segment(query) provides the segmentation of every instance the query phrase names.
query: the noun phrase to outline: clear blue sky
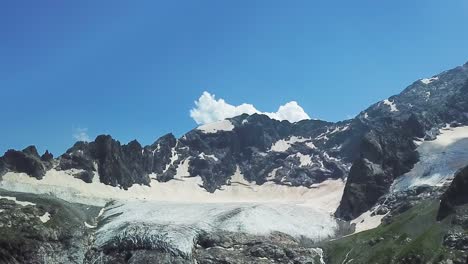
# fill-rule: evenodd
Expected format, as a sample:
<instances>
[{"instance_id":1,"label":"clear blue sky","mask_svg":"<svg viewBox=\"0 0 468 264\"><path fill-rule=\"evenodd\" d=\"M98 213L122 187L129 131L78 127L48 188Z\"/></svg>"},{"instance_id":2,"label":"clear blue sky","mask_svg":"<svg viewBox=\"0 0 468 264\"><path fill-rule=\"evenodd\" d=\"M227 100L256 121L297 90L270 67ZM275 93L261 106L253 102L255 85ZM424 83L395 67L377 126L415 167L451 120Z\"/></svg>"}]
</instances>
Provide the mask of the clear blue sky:
<instances>
[{"instance_id":1,"label":"clear blue sky","mask_svg":"<svg viewBox=\"0 0 468 264\"><path fill-rule=\"evenodd\" d=\"M427 0L397 1L256 1L250 0L228 1L211 0L193 1L18 1L0 2L0 80L2 115L0 123L0 153L9 148L22 148L33 143L42 151L48 149L59 155L74 143L73 135L78 128L87 128L91 138L103 133L109 133L124 143L135 138L147 145L164 133L172 132L179 136L197 125L188 115L193 103L205 90L234 104L251 103L263 111L275 111L279 105L295 99L311 117L335 121L354 115L372 103L397 93L415 80L462 64L468 60L468 0L437 1Z\"/></svg>"}]
</instances>

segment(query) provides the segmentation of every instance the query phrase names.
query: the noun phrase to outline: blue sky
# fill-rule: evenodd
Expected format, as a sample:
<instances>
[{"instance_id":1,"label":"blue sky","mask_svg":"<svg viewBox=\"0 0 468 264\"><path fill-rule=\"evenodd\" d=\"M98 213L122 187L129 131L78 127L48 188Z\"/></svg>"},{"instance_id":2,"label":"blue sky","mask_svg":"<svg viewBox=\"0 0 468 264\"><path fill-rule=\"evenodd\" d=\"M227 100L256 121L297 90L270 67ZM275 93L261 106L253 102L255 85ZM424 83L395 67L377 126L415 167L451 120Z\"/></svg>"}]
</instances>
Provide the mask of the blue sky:
<instances>
[{"instance_id":1,"label":"blue sky","mask_svg":"<svg viewBox=\"0 0 468 264\"><path fill-rule=\"evenodd\" d=\"M93 139L97 134L108 133L124 143L135 138L146 145L168 131L180 136L197 125L188 113L204 90L232 104L251 103L259 110L273 112L282 104L295 99L311 117L335 121L350 117L375 102L397 93L416 80L468 62L468 36L466 32L468 5L467 0L437 1L426 0L404 1L218 1L20 1L0 2L0 80L2 115L0 134L0 153L9 148L19 149L33 143L42 151L48 149L59 155L75 142L73 134L86 133Z\"/></svg>"}]
</instances>

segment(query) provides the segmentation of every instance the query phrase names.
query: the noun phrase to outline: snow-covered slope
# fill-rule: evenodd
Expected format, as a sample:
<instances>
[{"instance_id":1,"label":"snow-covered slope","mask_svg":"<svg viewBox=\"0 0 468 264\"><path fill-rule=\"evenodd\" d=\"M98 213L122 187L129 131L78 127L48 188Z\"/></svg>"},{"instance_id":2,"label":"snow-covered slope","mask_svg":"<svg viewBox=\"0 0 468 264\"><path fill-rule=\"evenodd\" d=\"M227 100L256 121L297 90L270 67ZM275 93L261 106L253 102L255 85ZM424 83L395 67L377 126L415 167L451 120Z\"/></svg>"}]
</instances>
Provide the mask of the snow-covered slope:
<instances>
[{"instance_id":1,"label":"snow-covered slope","mask_svg":"<svg viewBox=\"0 0 468 264\"><path fill-rule=\"evenodd\" d=\"M47 172L42 180L35 179L23 173L7 172L0 183L0 188L13 191L36 193L48 193L68 201L102 206L107 202L113 200L142 200L201 203L215 203L246 202L250 203L263 202L286 203L306 204L324 212L331 213L337 208L342 195L345 183L341 180L328 180L310 187L280 185L270 182L260 185L246 181L238 169L232 177L230 185L225 186L220 190L210 193L200 186L201 182L200 177L186 177L188 168L188 161L184 161L178 170L175 179L167 182L160 182L152 179L150 186L135 184L126 190L101 183L96 174L91 183L86 183L74 177L71 172L51 170Z\"/></svg>"},{"instance_id":2,"label":"snow-covered slope","mask_svg":"<svg viewBox=\"0 0 468 264\"><path fill-rule=\"evenodd\" d=\"M468 126L451 128L447 126L446 128L442 129L436 139L431 141L417 142L420 144L417 149L420 159L414 166L412 170L396 179L392 187L392 191L401 191L413 187L423 185L439 186L446 182L451 180L455 172L468 164Z\"/></svg>"}]
</instances>

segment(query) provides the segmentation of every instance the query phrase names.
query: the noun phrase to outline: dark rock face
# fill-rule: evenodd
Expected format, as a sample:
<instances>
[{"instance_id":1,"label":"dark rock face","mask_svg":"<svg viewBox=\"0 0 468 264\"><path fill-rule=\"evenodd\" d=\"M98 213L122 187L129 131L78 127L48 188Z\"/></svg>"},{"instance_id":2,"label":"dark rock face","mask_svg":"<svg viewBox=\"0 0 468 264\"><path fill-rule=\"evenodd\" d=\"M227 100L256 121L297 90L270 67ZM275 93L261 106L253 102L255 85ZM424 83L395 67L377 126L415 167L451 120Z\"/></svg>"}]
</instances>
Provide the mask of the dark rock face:
<instances>
[{"instance_id":1,"label":"dark rock face","mask_svg":"<svg viewBox=\"0 0 468 264\"><path fill-rule=\"evenodd\" d=\"M18 172L22 172L27 174L38 179L42 179L45 174L46 170L46 166L42 161L35 147L33 146L29 146L22 151L8 150L5 154L2 159L7 169L13 171Z\"/></svg>"},{"instance_id":2,"label":"dark rock face","mask_svg":"<svg viewBox=\"0 0 468 264\"><path fill-rule=\"evenodd\" d=\"M121 185L125 188L130 186L135 183L140 184L149 184L149 177L145 172L148 170L144 166L143 154L141 145L137 141L133 141L126 145L121 146L119 142L114 140L109 136L98 136L95 141L92 147L94 152L94 157L96 158L101 182L114 186Z\"/></svg>"},{"instance_id":3,"label":"dark rock face","mask_svg":"<svg viewBox=\"0 0 468 264\"><path fill-rule=\"evenodd\" d=\"M8 171L7 164L4 162L3 157L0 157L0 179L1 181L1 177Z\"/></svg>"},{"instance_id":4,"label":"dark rock face","mask_svg":"<svg viewBox=\"0 0 468 264\"><path fill-rule=\"evenodd\" d=\"M273 120L264 115L243 115L229 120L235 128L230 131L219 131L215 133L207 133L199 129L192 130L178 140L171 134L165 135L149 146L142 147L136 140L124 145L108 136L102 135L97 137L95 141L89 143L78 142L59 158L58 170L82 170L74 176L89 182L95 172L99 173L100 181L106 184L127 188L134 184L149 184L150 177L162 182L172 180L179 170L178 178L200 176L203 181L203 187L212 193L223 186L230 183L230 179L238 169L248 181L254 181L258 184L262 184L268 180L292 186L309 186L329 178L337 179L346 177L352 158L350 148L355 146L347 137L358 133L348 130L349 122L334 123L312 120L292 124L286 121ZM274 144L281 140L292 142L286 149L279 151L270 150ZM309 157L311 161L307 164L301 163L301 156ZM337 146L346 151L349 155L340 155Z\"/></svg>"},{"instance_id":5,"label":"dark rock face","mask_svg":"<svg viewBox=\"0 0 468 264\"><path fill-rule=\"evenodd\" d=\"M114 186L120 186L125 189L134 184L143 184L148 185L150 181L149 175L152 173L162 173L166 164L170 162L171 149L176 145L176 139L171 133L161 138L152 145L143 148L136 140L132 141L125 145L121 145L119 141L117 141L108 135L101 135L97 137L95 141L89 143L83 142L78 142L64 154L60 157L59 162L58 169L63 170L77 169L83 171L73 174L78 178L82 179L86 182L91 182L94 176L94 172L98 172L99 179L102 183Z\"/></svg>"},{"instance_id":6,"label":"dark rock face","mask_svg":"<svg viewBox=\"0 0 468 264\"><path fill-rule=\"evenodd\" d=\"M40 158L46 168L46 170L50 170L53 166L53 162L54 162L53 158L53 154L46 150L46 152Z\"/></svg>"},{"instance_id":7,"label":"dark rock face","mask_svg":"<svg viewBox=\"0 0 468 264\"><path fill-rule=\"evenodd\" d=\"M463 205L468 203L468 167L465 167L457 173L450 186L446 192L442 195L441 199L440 206L437 218L441 220L450 214L455 212L456 206Z\"/></svg>"},{"instance_id":8,"label":"dark rock face","mask_svg":"<svg viewBox=\"0 0 468 264\"><path fill-rule=\"evenodd\" d=\"M347 208L347 211L337 211L343 219L352 219L353 217L362 213L363 208L371 208L375 203L387 190L392 181L385 177L383 169L378 165L371 162L366 159L360 159L354 163L349 175L348 181L352 179L352 182L348 182L343 197L348 197L347 199L343 199L339 208Z\"/></svg>"},{"instance_id":9,"label":"dark rock face","mask_svg":"<svg viewBox=\"0 0 468 264\"><path fill-rule=\"evenodd\" d=\"M349 220L358 216L372 207L380 197L386 193L396 177L401 175L410 170L414 164L418 161L418 155L415 149L416 147L413 141L415 135L402 132L405 128L400 124L392 120L388 120L379 127L376 124L373 129L368 132L363 136L359 149L360 157L354 162L349 174L348 179L342 201L337 212L337 216ZM411 117L407 119L402 120L403 123L408 123Z\"/></svg>"}]
</instances>

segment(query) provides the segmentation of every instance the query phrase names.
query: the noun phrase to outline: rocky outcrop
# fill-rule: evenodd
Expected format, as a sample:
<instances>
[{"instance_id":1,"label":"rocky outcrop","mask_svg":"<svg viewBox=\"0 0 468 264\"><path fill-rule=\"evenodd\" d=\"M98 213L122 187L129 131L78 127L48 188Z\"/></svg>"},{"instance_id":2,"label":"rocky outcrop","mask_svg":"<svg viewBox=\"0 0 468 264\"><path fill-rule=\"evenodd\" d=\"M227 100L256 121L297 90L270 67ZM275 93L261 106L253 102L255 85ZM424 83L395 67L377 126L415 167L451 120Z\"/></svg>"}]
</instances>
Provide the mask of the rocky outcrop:
<instances>
[{"instance_id":1,"label":"rocky outcrop","mask_svg":"<svg viewBox=\"0 0 468 264\"><path fill-rule=\"evenodd\" d=\"M465 167L457 173L450 186L447 190L442 196L441 199L440 206L437 218L440 220L444 219L447 216L455 212L457 206L463 205L468 203L468 167Z\"/></svg>"},{"instance_id":2,"label":"rocky outcrop","mask_svg":"<svg viewBox=\"0 0 468 264\"><path fill-rule=\"evenodd\" d=\"M102 183L127 188L134 184L149 184L150 178L163 182L177 178L200 176L205 189L212 192L230 183L231 178L238 170L246 180L260 184L270 181L291 186L309 186L330 178L336 179L346 177L354 152L348 149L355 147L348 137L359 133L358 131L349 129L348 122L333 123L314 120L307 120L292 124L286 121L273 120L264 115L256 114L252 115L242 115L229 120L233 126L233 130L208 133L200 129L193 129L178 140L171 134L164 135L151 145L143 147L136 140L124 145L107 135L98 136L94 142L78 142L59 158L58 170L72 170L74 176L90 183L96 172ZM288 146L271 150L279 142ZM341 155L338 147L347 154Z\"/></svg>"},{"instance_id":3,"label":"rocky outcrop","mask_svg":"<svg viewBox=\"0 0 468 264\"><path fill-rule=\"evenodd\" d=\"M440 129L448 124L457 125L468 125L468 119L466 115L468 103L468 64L459 67L442 73L429 79L421 80L415 82L398 95L393 96L370 107L358 115L355 120L363 123L366 130L360 140L360 147L356 149L359 156L350 172L341 204L336 213L337 216L346 219L353 219L369 209L377 200L381 196L386 193L394 179L409 171L418 160L418 156L414 142L414 138L423 138L427 140L433 140L438 134ZM374 170L364 164L363 158L372 163L373 167L379 166L380 170Z\"/></svg>"},{"instance_id":4,"label":"rocky outcrop","mask_svg":"<svg viewBox=\"0 0 468 264\"><path fill-rule=\"evenodd\" d=\"M410 170L414 164L418 161L418 155L415 150L416 146L413 141L414 133L420 132L406 131L403 124L411 123L412 115L401 124L393 120L388 120L383 124L375 125L373 129L366 133L361 141L359 149L360 157L354 162L349 174L348 179L341 204L336 213L336 215L344 219L349 220L353 219L369 209L376 203L378 199L388 192L389 188L396 177L401 175Z\"/></svg>"},{"instance_id":5,"label":"rocky outcrop","mask_svg":"<svg viewBox=\"0 0 468 264\"><path fill-rule=\"evenodd\" d=\"M102 183L114 186L119 186L126 189L134 184L141 184L148 185L150 181L150 173L161 174L165 171L165 166L170 163L172 153L171 149L175 147L176 141L175 137L171 134L167 134L159 139L150 146L142 147L138 141L134 140L122 146L120 142L107 135L100 135L92 142L78 142L64 154L59 159L58 170L69 170L74 169L79 171L74 173L74 176L88 182L92 181L95 171L99 175L99 179Z\"/></svg>"},{"instance_id":6,"label":"rocky outcrop","mask_svg":"<svg viewBox=\"0 0 468 264\"><path fill-rule=\"evenodd\" d=\"M444 246L452 249L461 250L468 250L468 237L466 234L460 233L449 233L444 236L443 244Z\"/></svg>"},{"instance_id":7,"label":"rocky outcrop","mask_svg":"<svg viewBox=\"0 0 468 264\"><path fill-rule=\"evenodd\" d=\"M85 256L92 233L83 223L87 221L91 223L92 219L98 214L98 208L76 204L72 204L50 197L13 193L2 193L0 199L0 263L73 263L80 264L84 263ZM13 200L17 198L20 202Z\"/></svg>"},{"instance_id":8,"label":"rocky outcrop","mask_svg":"<svg viewBox=\"0 0 468 264\"><path fill-rule=\"evenodd\" d=\"M281 233L274 233L269 236L263 237L249 236L249 235L225 232L219 233L201 234L194 254L197 262L201 264L222 263L282 263L307 264L322 263L322 250L303 245L297 240L291 237Z\"/></svg>"},{"instance_id":9,"label":"rocky outcrop","mask_svg":"<svg viewBox=\"0 0 468 264\"><path fill-rule=\"evenodd\" d=\"M120 143L107 135L102 135L97 137L91 146L93 152L93 156L97 162L100 181L113 186L118 186L120 185L125 188L129 187L133 184L143 184L148 185L150 180L148 176L148 168L145 167L145 161L143 155L143 150L140 144L135 140L126 145L120 145Z\"/></svg>"},{"instance_id":10,"label":"rocky outcrop","mask_svg":"<svg viewBox=\"0 0 468 264\"><path fill-rule=\"evenodd\" d=\"M0 179L1 181L1 177L8 171L7 167L7 164L4 162L3 157L0 157Z\"/></svg>"},{"instance_id":11,"label":"rocky outcrop","mask_svg":"<svg viewBox=\"0 0 468 264\"><path fill-rule=\"evenodd\" d=\"M192 254L188 256L179 252L169 252L161 248L152 248L151 245L141 245L138 247L130 247L120 243L118 248L94 249L88 252L85 263L92 263L97 260L101 263L158 263L162 264L185 263L195 263L204 264L227 263L237 264L248 263L279 263L302 264L319 264L324 263L321 249L302 244L300 241L282 233L274 233L268 236L255 236L242 233L222 232L215 232L211 233L201 233L197 239L197 243Z\"/></svg>"},{"instance_id":12,"label":"rocky outcrop","mask_svg":"<svg viewBox=\"0 0 468 264\"><path fill-rule=\"evenodd\" d=\"M42 179L45 174L46 170L52 166L52 155L47 151L43 156L43 160L39 155L36 148L34 146L30 146L21 151L11 150L7 151L2 158L3 167L3 171L6 172L5 168L12 171L25 173L29 175L38 179ZM0 171L2 171L2 165L0 165Z\"/></svg>"}]
</instances>

